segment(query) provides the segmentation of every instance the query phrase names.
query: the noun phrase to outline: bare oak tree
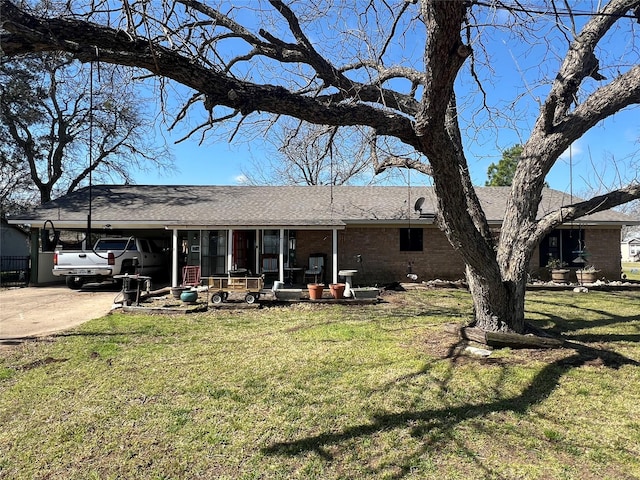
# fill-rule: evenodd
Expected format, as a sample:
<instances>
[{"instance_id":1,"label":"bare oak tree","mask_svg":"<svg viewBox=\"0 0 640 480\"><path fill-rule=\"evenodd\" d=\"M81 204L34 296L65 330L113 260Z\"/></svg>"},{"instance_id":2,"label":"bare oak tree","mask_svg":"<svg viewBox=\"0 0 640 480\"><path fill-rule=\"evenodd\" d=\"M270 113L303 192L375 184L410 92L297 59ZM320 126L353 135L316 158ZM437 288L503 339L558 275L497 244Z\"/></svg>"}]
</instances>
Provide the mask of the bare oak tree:
<instances>
[{"instance_id":1,"label":"bare oak tree","mask_svg":"<svg viewBox=\"0 0 640 480\"><path fill-rule=\"evenodd\" d=\"M136 97L130 81L120 72L121 67L106 64L91 78L91 69L74 60L70 54L46 52L12 59L5 57L0 65L0 106L2 167L8 174L6 179L20 179L21 184L12 186L11 191L37 192L39 197L37 204L46 202L63 194L74 191L92 176L95 181L132 181L132 171L154 167L162 169L171 163L166 148L155 145L149 140L153 135L153 122L144 118L143 99Z\"/></svg>"},{"instance_id":2,"label":"bare oak tree","mask_svg":"<svg viewBox=\"0 0 640 480\"><path fill-rule=\"evenodd\" d=\"M99 61L145 69L154 75L187 86L195 92L178 116L201 102L209 115L194 131L211 129L221 122L260 120L266 115L287 116L318 125L369 127L378 139L394 138L422 155L419 160L408 162L400 156L375 157L378 172L393 166L409 167L432 175L436 194L439 223L451 244L463 257L475 308L476 325L487 331L525 331L524 298L528 265L535 248L546 233L563 223L640 198L640 185L636 183L537 217L546 175L565 150L592 127L625 108L640 102L640 59L636 26L640 13L640 0L592 1L591 10L571 11L567 1L546 0L538 10L525 9L520 2L415 0L341 2L262 0L244 3L186 0L131 2L66 2L66 11L47 19L7 0L2 0L2 47L6 55L14 56L36 51L66 51L83 62ZM509 110L527 96L538 111L524 140L499 238L493 237L471 181L464 147L485 130L507 120L519 128L523 111ZM501 67L492 61L493 36L512 35L508 40L526 47L518 61L531 61L526 70L540 72L536 79L526 78L511 104L492 98L485 87Z\"/></svg>"},{"instance_id":3,"label":"bare oak tree","mask_svg":"<svg viewBox=\"0 0 640 480\"><path fill-rule=\"evenodd\" d=\"M316 125L303 122L292 122L280 121L276 131L272 131L266 137L267 142L273 145L274 152L265 152L264 158L253 159L250 166L242 171L248 185L328 185L375 184L391 180L393 176L391 170L382 174L376 174L371 153L371 135L356 128Z\"/></svg>"}]
</instances>

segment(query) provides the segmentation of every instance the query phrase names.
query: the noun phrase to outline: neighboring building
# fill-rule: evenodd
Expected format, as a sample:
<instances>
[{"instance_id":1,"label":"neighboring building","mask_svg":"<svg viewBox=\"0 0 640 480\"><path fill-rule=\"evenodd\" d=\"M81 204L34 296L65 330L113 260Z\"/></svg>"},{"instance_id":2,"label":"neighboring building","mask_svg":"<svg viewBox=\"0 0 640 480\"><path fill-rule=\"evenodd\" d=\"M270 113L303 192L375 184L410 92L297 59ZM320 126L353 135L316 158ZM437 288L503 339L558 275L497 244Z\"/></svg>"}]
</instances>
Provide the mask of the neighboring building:
<instances>
[{"instance_id":1,"label":"neighboring building","mask_svg":"<svg viewBox=\"0 0 640 480\"><path fill-rule=\"evenodd\" d=\"M5 219L2 219L0 225L0 257L24 257L30 255L29 236L24 230L15 226L9 225Z\"/></svg>"},{"instance_id":2,"label":"neighboring building","mask_svg":"<svg viewBox=\"0 0 640 480\"><path fill-rule=\"evenodd\" d=\"M378 284L406 280L408 273L416 274L419 280L464 278L464 264L434 222L436 200L431 187L282 186L257 187L249 186L175 186L106 185L92 187L89 202L89 189L85 188L48 203L27 214L9 220L13 223L26 223L39 230L47 220L59 229L85 231L91 202L92 232L106 235L134 235L157 239L171 254L171 276L173 285L180 283L179 273L182 265L200 265L202 276L223 275L230 270L243 268L255 273L268 273L280 281L292 277L300 284L310 257L318 254L325 259L322 279L326 282L337 282L339 270L353 269L358 271L353 280L354 284ZM549 256L560 258L575 268L581 266L580 259L595 265L610 279L619 279L621 269L620 254L610 245L618 245L622 225L640 223L621 213L608 211L594 214L552 232L542 241L531 262L531 271L535 274L545 266ZM477 192L491 226L499 231L510 187L478 187ZM570 203L569 195L546 188L540 207L540 215ZM414 208L420 198L420 211ZM43 260L39 265L51 265Z\"/></svg>"},{"instance_id":3,"label":"neighboring building","mask_svg":"<svg viewBox=\"0 0 640 480\"><path fill-rule=\"evenodd\" d=\"M621 242L621 256L622 262L640 262L640 237L636 237L634 238L627 238Z\"/></svg>"},{"instance_id":4,"label":"neighboring building","mask_svg":"<svg viewBox=\"0 0 640 480\"><path fill-rule=\"evenodd\" d=\"M0 225L0 286L4 287L9 286L22 286L28 284L30 261L29 257L30 253L29 235L23 229L8 224L6 220L2 219Z\"/></svg>"}]
</instances>

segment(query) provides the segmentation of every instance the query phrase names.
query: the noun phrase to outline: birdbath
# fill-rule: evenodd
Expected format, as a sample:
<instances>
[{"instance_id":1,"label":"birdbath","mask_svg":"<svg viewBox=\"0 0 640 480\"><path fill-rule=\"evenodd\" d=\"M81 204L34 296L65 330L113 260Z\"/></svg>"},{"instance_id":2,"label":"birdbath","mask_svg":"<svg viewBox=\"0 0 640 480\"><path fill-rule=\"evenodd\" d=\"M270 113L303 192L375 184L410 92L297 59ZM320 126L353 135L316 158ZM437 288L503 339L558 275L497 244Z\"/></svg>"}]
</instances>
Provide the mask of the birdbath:
<instances>
[{"instance_id":1,"label":"birdbath","mask_svg":"<svg viewBox=\"0 0 640 480\"><path fill-rule=\"evenodd\" d=\"M352 280L352 276L356 274L358 270L341 270L338 272L339 276L345 277L345 284L344 297L351 297L352 295L351 288Z\"/></svg>"}]
</instances>

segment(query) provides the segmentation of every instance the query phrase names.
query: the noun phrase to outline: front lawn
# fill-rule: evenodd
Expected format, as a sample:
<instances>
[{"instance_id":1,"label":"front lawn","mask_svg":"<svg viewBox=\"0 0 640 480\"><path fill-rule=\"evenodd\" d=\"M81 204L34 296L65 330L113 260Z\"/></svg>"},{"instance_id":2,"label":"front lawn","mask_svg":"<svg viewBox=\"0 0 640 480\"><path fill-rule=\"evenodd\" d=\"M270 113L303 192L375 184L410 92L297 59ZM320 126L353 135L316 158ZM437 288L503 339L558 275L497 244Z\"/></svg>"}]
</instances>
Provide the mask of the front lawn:
<instances>
[{"instance_id":1,"label":"front lawn","mask_svg":"<svg viewBox=\"0 0 640 480\"><path fill-rule=\"evenodd\" d=\"M640 262L627 262L622 264L622 268L623 272L626 276L626 279L631 280L636 280L640 281Z\"/></svg>"},{"instance_id":2,"label":"front lawn","mask_svg":"<svg viewBox=\"0 0 640 480\"><path fill-rule=\"evenodd\" d=\"M551 351L501 349L485 359L470 356L461 344L443 332L443 323L468 321L472 312L469 295L460 289L387 294L383 304L372 306L301 305L257 310L226 310L176 317L113 314L56 337L0 350L0 478L129 479L378 479L628 479L640 477L640 292L529 293L527 316L537 324L573 342L569 348Z\"/></svg>"}]
</instances>

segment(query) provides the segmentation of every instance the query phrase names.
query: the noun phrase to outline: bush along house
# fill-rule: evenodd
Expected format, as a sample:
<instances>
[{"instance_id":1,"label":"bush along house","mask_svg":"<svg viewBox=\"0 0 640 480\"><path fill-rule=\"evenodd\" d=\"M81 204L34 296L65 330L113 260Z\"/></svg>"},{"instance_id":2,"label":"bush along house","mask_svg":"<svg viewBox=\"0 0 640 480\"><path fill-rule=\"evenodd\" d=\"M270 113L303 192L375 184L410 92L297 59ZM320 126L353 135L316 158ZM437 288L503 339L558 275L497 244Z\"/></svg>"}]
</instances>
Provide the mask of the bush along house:
<instances>
[{"instance_id":1,"label":"bush along house","mask_svg":"<svg viewBox=\"0 0 640 480\"><path fill-rule=\"evenodd\" d=\"M182 284L182 266L199 266L201 276L225 275L230 271L264 274L267 282L278 281L302 284L313 281L336 284L341 270L354 270L353 285L378 285L412 279L423 281L433 279L457 280L464 278L464 264L436 224L434 192L430 187L340 186L183 186L102 185L82 189L47 203L29 213L10 218L9 223L32 226L32 284L54 281L50 274L54 249L86 247L89 242L82 242L90 218L92 239L108 236L129 236L151 239L165 251L167 258L166 277L173 287ZM575 271L586 263L596 265L602 276L612 280L620 279L621 263L619 245L622 226L640 223L628 216L612 210L588 216L555 230L542 240L530 264L532 275L545 278L548 260L556 258ZM510 187L478 187L477 192L491 226L499 231ZM570 195L546 188L541 206L540 216L570 203ZM68 236L75 231L78 244L72 245L57 240Z\"/></svg>"}]
</instances>

